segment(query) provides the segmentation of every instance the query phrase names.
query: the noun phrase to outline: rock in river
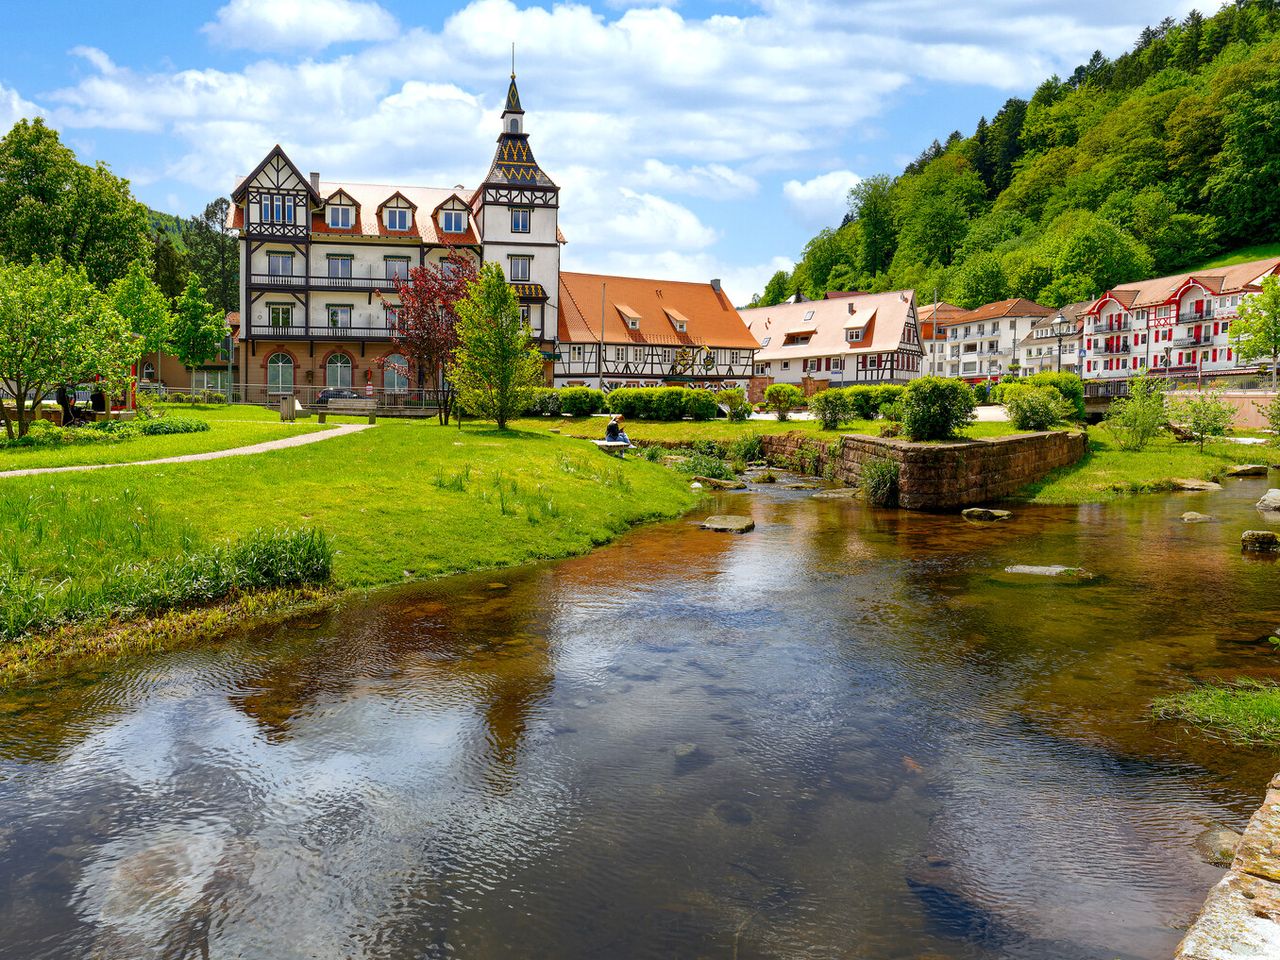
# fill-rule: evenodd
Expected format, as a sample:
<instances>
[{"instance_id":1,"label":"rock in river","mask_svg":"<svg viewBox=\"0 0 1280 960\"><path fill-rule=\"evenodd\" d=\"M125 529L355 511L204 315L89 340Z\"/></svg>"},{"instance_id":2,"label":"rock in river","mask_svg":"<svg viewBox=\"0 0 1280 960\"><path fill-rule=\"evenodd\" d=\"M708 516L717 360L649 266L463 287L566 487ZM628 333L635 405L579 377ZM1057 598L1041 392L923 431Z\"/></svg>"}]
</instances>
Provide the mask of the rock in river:
<instances>
[{"instance_id":1,"label":"rock in river","mask_svg":"<svg viewBox=\"0 0 1280 960\"><path fill-rule=\"evenodd\" d=\"M1211 481L1200 480L1192 478L1175 478L1170 481L1173 490L1193 492L1216 491L1222 489L1221 484Z\"/></svg>"},{"instance_id":2,"label":"rock in river","mask_svg":"<svg viewBox=\"0 0 1280 960\"><path fill-rule=\"evenodd\" d=\"M1206 862L1219 867L1225 867L1230 865L1235 856L1236 850L1242 838L1240 834L1225 827L1216 826L1207 829L1196 837L1195 846L1198 853Z\"/></svg>"},{"instance_id":3,"label":"rock in river","mask_svg":"<svg viewBox=\"0 0 1280 960\"><path fill-rule=\"evenodd\" d=\"M1038 576L1071 578L1081 580L1090 579L1094 576L1081 568L1058 565L1012 565L1005 568L1005 573Z\"/></svg>"},{"instance_id":4,"label":"rock in river","mask_svg":"<svg viewBox=\"0 0 1280 960\"><path fill-rule=\"evenodd\" d=\"M714 516L706 518L701 524L702 529L720 532L741 533L749 532L755 528L755 522L749 517L727 515L725 516Z\"/></svg>"},{"instance_id":5,"label":"rock in river","mask_svg":"<svg viewBox=\"0 0 1280 960\"><path fill-rule=\"evenodd\" d=\"M818 491L812 495L812 499L829 500L839 500L856 499L861 495L861 491L857 488L850 487L848 488L837 488Z\"/></svg>"},{"instance_id":6,"label":"rock in river","mask_svg":"<svg viewBox=\"0 0 1280 960\"><path fill-rule=\"evenodd\" d=\"M696 483L700 483L705 487L721 490L739 490L747 488L747 484L740 480L735 479L731 480L726 480L702 476L693 476L692 481Z\"/></svg>"},{"instance_id":7,"label":"rock in river","mask_svg":"<svg viewBox=\"0 0 1280 960\"><path fill-rule=\"evenodd\" d=\"M1280 489L1272 488L1256 503L1257 510L1267 513L1280 512Z\"/></svg>"},{"instance_id":8,"label":"rock in river","mask_svg":"<svg viewBox=\"0 0 1280 960\"><path fill-rule=\"evenodd\" d=\"M1214 521L1214 517L1193 511L1186 511L1181 516L1181 520L1186 523L1204 523Z\"/></svg>"},{"instance_id":9,"label":"rock in river","mask_svg":"<svg viewBox=\"0 0 1280 960\"><path fill-rule=\"evenodd\" d=\"M1260 531L1253 530L1243 532L1241 536L1242 551L1250 552L1280 552L1280 535L1273 531Z\"/></svg>"},{"instance_id":10,"label":"rock in river","mask_svg":"<svg viewBox=\"0 0 1280 960\"><path fill-rule=\"evenodd\" d=\"M967 520L975 521L990 522L1005 520L1012 518L1013 514L1006 510L974 507L961 510L961 515Z\"/></svg>"},{"instance_id":11,"label":"rock in river","mask_svg":"<svg viewBox=\"0 0 1280 960\"><path fill-rule=\"evenodd\" d=\"M1224 472L1224 476L1231 477L1245 477L1266 476L1270 467L1266 464L1241 464L1228 467Z\"/></svg>"}]
</instances>

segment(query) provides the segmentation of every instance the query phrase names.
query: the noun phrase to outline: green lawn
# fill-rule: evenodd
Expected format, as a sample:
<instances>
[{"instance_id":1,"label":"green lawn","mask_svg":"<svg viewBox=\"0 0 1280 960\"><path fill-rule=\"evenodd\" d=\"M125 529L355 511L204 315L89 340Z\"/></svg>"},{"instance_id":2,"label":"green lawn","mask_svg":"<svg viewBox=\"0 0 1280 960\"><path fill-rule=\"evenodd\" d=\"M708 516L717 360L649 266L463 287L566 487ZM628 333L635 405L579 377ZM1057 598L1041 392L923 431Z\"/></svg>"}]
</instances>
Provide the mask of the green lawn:
<instances>
[{"instance_id":1,"label":"green lawn","mask_svg":"<svg viewBox=\"0 0 1280 960\"><path fill-rule=\"evenodd\" d=\"M1157 718L1184 721L1219 734L1233 741L1254 744L1280 744L1280 686L1260 681L1243 680L1233 684L1200 686L1188 691L1158 699L1153 705L1153 713Z\"/></svg>"},{"instance_id":2,"label":"green lawn","mask_svg":"<svg viewBox=\"0 0 1280 960\"><path fill-rule=\"evenodd\" d=\"M23 569L53 583L71 577L85 588L108 573L114 564L166 556L239 537L257 528L314 526L330 536L338 549L335 572L340 585L373 585L578 553L606 541L637 521L679 515L696 502L684 478L654 463L609 458L581 441L524 431L500 432L485 426L440 427L433 421L386 420L371 430L321 443L246 457L202 462L4 479L0 484L0 569Z\"/></svg>"},{"instance_id":3,"label":"green lawn","mask_svg":"<svg viewBox=\"0 0 1280 960\"><path fill-rule=\"evenodd\" d=\"M124 463L222 450L284 438L327 428L317 424L314 418L291 424L281 423L277 413L253 406L209 407L178 405L163 405L168 416L208 420L211 428L208 432L152 436L140 436L116 442L68 446L0 449L0 471L91 464Z\"/></svg>"},{"instance_id":4,"label":"green lawn","mask_svg":"<svg viewBox=\"0 0 1280 960\"><path fill-rule=\"evenodd\" d=\"M1280 460L1280 451L1270 448L1221 442L1206 444L1202 454L1194 443L1178 443L1168 437L1158 437L1143 451L1126 451L1119 449L1111 435L1102 427L1089 430L1090 450L1078 464L1055 471L1043 480L1030 485L1021 492L1020 498L1034 503L1051 504L1078 504L1110 501L1129 494L1170 489L1169 481L1175 478L1210 479L1218 475L1224 467L1234 464Z\"/></svg>"},{"instance_id":5,"label":"green lawn","mask_svg":"<svg viewBox=\"0 0 1280 960\"><path fill-rule=\"evenodd\" d=\"M634 441L689 441L705 439L727 441L749 434L775 434L796 431L812 435L820 439L834 439L844 434L861 434L878 436L885 421L854 421L835 431L824 431L817 420L790 420L783 422L770 419L739 422L721 420L698 422L688 421L670 422L627 420L627 434ZM563 435L602 439L608 419L601 417L545 417L522 418L516 425L522 429L549 431L558 428ZM1019 432L1006 422L983 422L974 424L963 432L964 436L975 438L1003 436Z\"/></svg>"},{"instance_id":6,"label":"green lawn","mask_svg":"<svg viewBox=\"0 0 1280 960\"><path fill-rule=\"evenodd\" d=\"M1220 255L1202 263L1183 268L1178 272L1187 273L1228 266L1273 257L1280 257L1280 242L1247 246L1225 254Z\"/></svg>"}]
</instances>

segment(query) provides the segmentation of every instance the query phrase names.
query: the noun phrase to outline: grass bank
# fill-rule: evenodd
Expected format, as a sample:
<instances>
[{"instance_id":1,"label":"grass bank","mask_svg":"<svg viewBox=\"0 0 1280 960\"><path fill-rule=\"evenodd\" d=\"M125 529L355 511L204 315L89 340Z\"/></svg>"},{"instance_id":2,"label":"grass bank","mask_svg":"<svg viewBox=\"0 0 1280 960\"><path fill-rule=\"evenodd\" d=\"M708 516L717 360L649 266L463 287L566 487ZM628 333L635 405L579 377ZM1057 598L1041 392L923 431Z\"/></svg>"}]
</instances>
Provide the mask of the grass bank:
<instances>
[{"instance_id":1,"label":"grass bank","mask_svg":"<svg viewBox=\"0 0 1280 960\"><path fill-rule=\"evenodd\" d=\"M1107 502L1135 493L1168 491L1174 488L1172 481L1179 478L1206 480L1214 478L1230 465L1253 462L1280 462L1280 452L1274 448L1222 442L1207 443L1202 453L1195 444L1177 442L1166 436L1158 437L1142 451L1121 450L1111 435L1104 429L1092 428L1089 432L1089 450L1079 463L1054 471L1042 480L1030 485L1020 493L1019 499L1042 504L1077 504Z\"/></svg>"},{"instance_id":2,"label":"grass bank","mask_svg":"<svg viewBox=\"0 0 1280 960\"><path fill-rule=\"evenodd\" d=\"M878 436L885 421L854 421L835 431L823 430L817 420L790 420L782 422L770 419L733 422L724 420L667 422L632 420L627 422L627 433L633 441L642 440L689 442L699 440L732 441L743 436L802 432L824 440L834 439L845 434L859 434ZM544 417L523 418L515 425L521 429L547 431L558 429L563 435L601 440L608 420L602 417ZM962 436L973 438L1004 436L1020 432L1007 422L979 422L962 431Z\"/></svg>"},{"instance_id":3,"label":"grass bank","mask_svg":"<svg viewBox=\"0 0 1280 960\"><path fill-rule=\"evenodd\" d=\"M160 407L169 416L207 421L210 426L208 432L134 437L118 441L81 445L0 449L0 471L94 464L126 463L231 449L326 429L313 420L287 424L281 423L277 414L263 408L248 406L210 406L166 405Z\"/></svg>"},{"instance_id":4,"label":"grass bank","mask_svg":"<svg viewBox=\"0 0 1280 960\"><path fill-rule=\"evenodd\" d=\"M638 458L618 462L583 442L541 431L505 431L470 424L461 431L426 421L384 421L370 430L316 444L241 458L0 480L0 577L19 578L54 598L73 588L79 602L100 609L132 568L178 572L185 560L240 541L258 529L312 529L322 531L334 550L332 567L334 588L373 586L572 555L612 539L635 523L680 515L697 502L684 477Z\"/></svg>"},{"instance_id":5,"label":"grass bank","mask_svg":"<svg viewBox=\"0 0 1280 960\"><path fill-rule=\"evenodd\" d=\"M1280 744L1280 685L1256 680L1242 680L1226 685L1206 685L1156 700L1151 708L1157 719L1184 721L1237 743L1272 745Z\"/></svg>"}]
</instances>

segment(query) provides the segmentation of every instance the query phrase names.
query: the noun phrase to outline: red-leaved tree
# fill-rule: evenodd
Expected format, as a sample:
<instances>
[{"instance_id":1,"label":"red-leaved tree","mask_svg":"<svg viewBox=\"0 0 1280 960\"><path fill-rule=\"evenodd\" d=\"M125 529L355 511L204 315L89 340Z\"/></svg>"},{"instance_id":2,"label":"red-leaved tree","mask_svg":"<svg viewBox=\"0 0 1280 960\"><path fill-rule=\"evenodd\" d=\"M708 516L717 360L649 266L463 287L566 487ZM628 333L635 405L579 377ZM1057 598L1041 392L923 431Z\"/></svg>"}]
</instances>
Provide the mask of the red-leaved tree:
<instances>
[{"instance_id":1,"label":"red-leaved tree","mask_svg":"<svg viewBox=\"0 0 1280 960\"><path fill-rule=\"evenodd\" d=\"M449 423L453 402L453 391L445 376L445 371L453 358L457 343L455 306L467 295L468 286L478 277L474 261L454 250L440 263L411 268L406 278L397 277L393 282L400 304L389 303L379 292L379 297L390 311L389 324L392 339L399 354L405 358L406 365L382 362L413 382L414 376L439 394L439 421L443 426Z\"/></svg>"}]
</instances>

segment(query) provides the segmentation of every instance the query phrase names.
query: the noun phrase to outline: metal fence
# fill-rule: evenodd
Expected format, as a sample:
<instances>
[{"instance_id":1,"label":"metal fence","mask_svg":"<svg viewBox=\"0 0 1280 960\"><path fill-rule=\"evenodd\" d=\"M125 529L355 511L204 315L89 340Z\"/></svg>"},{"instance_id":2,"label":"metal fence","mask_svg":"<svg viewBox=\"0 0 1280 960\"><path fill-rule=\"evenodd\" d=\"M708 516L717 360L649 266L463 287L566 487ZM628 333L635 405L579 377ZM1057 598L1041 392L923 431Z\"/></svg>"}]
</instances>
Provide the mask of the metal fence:
<instances>
[{"instance_id":1,"label":"metal fence","mask_svg":"<svg viewBox=\"0 0 1280 960\"><path fill-rule=\"evenodd\" d=\"M220 403L241 403L278 408L282 399L291 396L305 407L323 409L330 399L371 399L376 402L378 411L386 415L431 415L438 411L443 395L443 391L432 389L400 389L364 386L345 388L303 384L275 387L268 384L233 384L229 392L199 391L185 391L157 386L145 391L159 400L213 404Z\"/></svg>"}]
</instances>

